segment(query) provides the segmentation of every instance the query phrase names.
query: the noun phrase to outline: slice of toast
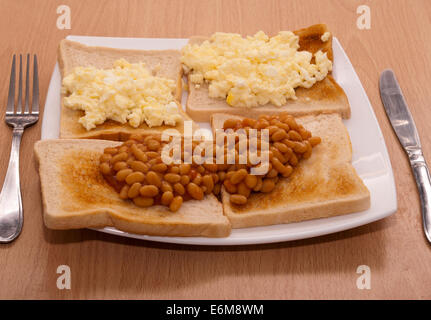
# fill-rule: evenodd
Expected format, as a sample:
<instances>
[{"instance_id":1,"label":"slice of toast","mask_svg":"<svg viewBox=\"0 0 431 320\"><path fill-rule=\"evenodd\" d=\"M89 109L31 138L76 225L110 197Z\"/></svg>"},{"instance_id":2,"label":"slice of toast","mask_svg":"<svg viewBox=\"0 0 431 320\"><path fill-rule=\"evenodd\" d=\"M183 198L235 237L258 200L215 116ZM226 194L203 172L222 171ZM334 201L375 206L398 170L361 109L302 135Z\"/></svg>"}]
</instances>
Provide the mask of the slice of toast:
<instances>
[{"instance_id":1,"label":"slice of toast","mask_svg":"<svg viewBox=\"0 0 431 320\"><path fill-rule=\"evenodd\" d=\"M130 201L122 200L114 189L109 186L99 171L99 158L105 148L109 146L117 146L118 142L101 140L73 139L61 139L40 141L35 144L35 153L39 163L39 172L41 185L45 226L52 229L101 228L107 226L113 226L120 230L140 234L163 236L188 236L225 237L229 235L231 229L229 221L223 214L221 203L212 195L207 196L201 201L195 200L185 201L178 212L172 212L165 206L157 205L146 208L137 207Z\"/></svg>"},{"instance_id":2,"label":"slice of toast","mask_svg":"<svg viewBox=\"0 0 431 320\"><path fill-rule=\"evenodd\" d=\"M104 47L93 47L84 45L80 43L68 40L62 40L59 45L58 54L58 60L62 78L69 73L76 67L80 66L84 67L91 66L101 69L112 68L114 62L119 59L123 58L131 63L144 62L154 75L174 80L177 84L174 96L177 101L180 101L182 88L182 70L180 60L180 52L177 50L162 50L158 51L142 50L133 50L119 49ZM84 111L78 110L73 110L63 105L63 94L61 100L60 138L88 138L116 140L126 140L132 134L138 134L142 135L159 133L165 129L174 128L183 134L183 120L192 120L183 110L179 102L177 102L178 109L184 119L175 126L164 126L150 128L144 123L137 128L111 120L109 120L99 125L94 129L88 131L77 121L84 115ZM196 124L193 129L197 129Z\"/></svg>"},{"instance_id":3,"label":"slice of toast","mask_svg":"<svg viewBox=\"0 0 431 320\"><path fill-rule=\"evenodd\" d=\"M227 113L237 115L246 115L253 118L261 114L273 115L282 112L288 112L295 116L335 112L340 114L344 118L350 118L350 106L346 95L343 90L336 82L330 74L323 80L318 82L308 89L304 88L297 88L296 91L297 100L289 99L286 105L279 107L271 104L250 108L233 107L227 104L224 99L212 98L208 97L208 84L202 84L198 89L189 79L189 90L186 107L186 111L193 120L200 122L208 122L212 113ZM300 50L306 50L314 53L320 50L327 53L329 59L333 62L332 41L332 35L326 43L321 40L321 36L329 30L325 24L320 24L293 32L299 36L299 40ZM209 39L205 37L192 37L189 42L199 44Z\"/></svg>"},{"instance_id":4,"label":"slice of toast","mask_svg":"<svg viewBox=\"0 0 431 320\"><path fill-rule=\"evenodd\" d=\"M239 228L295 222L312 219L321 218L362 211L370 207L370 192L357 174L351 163L352 153L350 138L347 130L338 114L307 116L296 118L297 122L301 124L315 136L321 137L322 142L313 149L312 156L306 160L302 160L289 178L282 178L271 193L253 193L244 206L237 206L230 203L228 193L222 189L222 198L224 213L230 220L233 228ZM222 128L224 121L233 116L225 114L214 114L211 121L213 130Z\"/></svg>"}]
</instances>

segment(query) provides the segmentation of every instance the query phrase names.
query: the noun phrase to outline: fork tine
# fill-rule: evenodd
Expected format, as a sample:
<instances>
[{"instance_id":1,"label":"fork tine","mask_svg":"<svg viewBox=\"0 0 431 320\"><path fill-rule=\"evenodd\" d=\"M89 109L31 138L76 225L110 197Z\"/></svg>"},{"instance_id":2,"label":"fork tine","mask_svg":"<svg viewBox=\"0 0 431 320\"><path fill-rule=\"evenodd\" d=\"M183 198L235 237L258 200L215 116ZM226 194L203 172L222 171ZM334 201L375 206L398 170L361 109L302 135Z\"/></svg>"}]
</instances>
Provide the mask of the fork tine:
<instances>
[{"instance_id":1,"label":"fork tine","mask_svg":"<svg viewBox=\"0 0 431 320\"><path fill-rule=\"evenodd\" d=\"M13 114L14 112L15 91L15 55L13 55L13 59L12 63L10 80L8 97L7 108L6 114Z\"/></svg>"},{"instance_id":2,"label":"fork tine","mask_svg":"<svg viewBox=\"0 0 431 320\"><path fill-rule=\"evenodd\" d=\"M18 96L16 109L16 113L22 113L22 55L20 54L19 70L18 89Z\"/></svg>"},{"instance_id":3,"label":"fork tine","mask_svg":"<svg viewBox=\"0 0 431 320\"><path fill-rule=\"evenodd\" d=\"M28 54L27 53L26 71L26 81L25 98L25 106L24 113L27 114L29 113L29 88L30 90L29 81L29 73L30 55Z\"/></svg>"},{"instance_id":4,"label":"fork tine","mask_svg":"<svg viewBox=\"0 0 431 320\"><path fill-rule=\"evenodd\" d=\"M39 114L39 87L38 72L37 57L35 53L34 57L34 61L33 80L33 88L32 107L32 114Z\"/></svg>"}]
</instances>

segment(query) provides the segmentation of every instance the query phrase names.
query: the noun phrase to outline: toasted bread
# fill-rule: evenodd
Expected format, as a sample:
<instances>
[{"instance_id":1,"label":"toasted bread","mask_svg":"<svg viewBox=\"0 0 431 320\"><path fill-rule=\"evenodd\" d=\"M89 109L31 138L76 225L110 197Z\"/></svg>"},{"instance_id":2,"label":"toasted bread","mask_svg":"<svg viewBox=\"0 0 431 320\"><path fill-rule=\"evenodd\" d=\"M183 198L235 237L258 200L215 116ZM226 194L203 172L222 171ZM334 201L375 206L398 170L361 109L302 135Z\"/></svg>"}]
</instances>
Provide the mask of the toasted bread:
<instances>
[{"instance_id":1,"label":"toasted bread","mask_svg":"<svg viewBox=\"0 0 431 320\"><path fill-rule=\"evenodd\" d=\"M312 158L302 160L289 178L282 178L271 193L253 193L246 204L242 206L232 205L229 200L230 195L222 188L222 199L224 213L231 222L233 228L239 228L286 223L333 216L366 210L370 205L370 193L356 172L351 163L352 153L350 138L347 130L338 114L307 116L296 118L297 122L301 124L315 136L321 137L322 143L313 148ZM214 114L211 121L213 130L222 128L224 121L233 116L225 114Z\"/></svg>"},{"instance_id":2,"label":"toasted bread","mask_svg":"<svg viewBox=\"0 0 431 320\"><path fill-rule=\"evenodd\" d=\"M58 59L61 75L63 77L72 71L75 67L82 66L93 66L101 69L108 68L112 68L113 63L122 57L131 63L144 62L149 69L157 76L164 77L176 81L177 85L174 95L176 100L180 101L181 97L182 81L182 70L180 60L180 52L177 50L162 50L158 51L138 50L130 50L101 47L94 47L88 46L69 40L61 40L58 52ZM144 123L136 129L127 124L122 124L113 120L109 120L99 125L94 129L88 131L77 121L84 115L84 111L70 109L63 105L63 96L61 96L61 105L60 138L88 138L118 140L125 140L132 134L139 134L143 135L159 133L165 129L173 128L182 133L184 132L184 120L191 120L189 116L184 112L179 102L177 102L178 108L183 118L184 119L175 126L169 126L149 127ZM195 130L197 125L193 125Z\"/></svg>"},{"instance_id":3,"label":"toasted bread","mask_svg":"<svg viewBox=\"0 0 431 320\"><path fill-rule=\"evenodd\" d=\"M189 92L186 107L186 111L193 120L200 122L208 122L212 113L225 113L237 115L246 115L249 117L256 117L260 114L274 115L283 112L288 112L295 116L335 112L340 114L344 118L350 118L350 106L347 97L342 89L333 78L330 73L324 80L318 82L308 89L304 88L297 88L296 91L297 100L290 99L286 105L279 107L271 104L250 108L233 107L227 104L224 99L212 98L208 97L208 84L202 84L198 89L189 81ZM332 35L326 43L321 40L321 36L329 30L325 24L320 24L293 32L299 36L299 40L300 50L306 50L314 53L319 50L327 53L329 59L333 62L332 41ZM192 37L189 42L198 44L208 39L205 37Z\"/></svg>"},{"instance_id":4,"label":"toasted bread","mask_svg":"<svg viewBox=\"0 0 431 320\"><path fill-rule=\"evenodd\" d=\"M117 146L118 142L99 140L75 139L41 140L35 144L35 153L39 163L39 172L41 185L45 226L52 229L101 228L107 226L113 226L120 230L140 234L163 236L188 236L225 237L229 235L231 229L229 221L223 214L221 203L213 195L209 195L200 201L196 200L186 201L177 212L170 212L167 207L159 205L143 208L137 207L131 202L120 199L117 193L105 180L99 171L99 158L105 148L109 146Z\"/></svg>"}]
</instances>

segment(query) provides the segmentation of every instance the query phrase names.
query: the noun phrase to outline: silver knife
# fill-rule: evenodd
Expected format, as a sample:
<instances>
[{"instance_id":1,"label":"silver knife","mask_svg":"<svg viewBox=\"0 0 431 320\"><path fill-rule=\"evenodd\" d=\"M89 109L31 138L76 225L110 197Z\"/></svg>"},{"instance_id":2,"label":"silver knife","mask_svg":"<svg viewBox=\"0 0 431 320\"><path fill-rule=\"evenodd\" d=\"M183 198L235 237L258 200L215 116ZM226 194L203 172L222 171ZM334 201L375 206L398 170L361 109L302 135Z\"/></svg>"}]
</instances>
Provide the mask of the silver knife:
<instances>
[{"instance_id":1,"label":"silver knife","mask_svg":"<svg viewBox=\"0 0 431 320\"><path fill-rule=\"evenodd\" d=\"M386 113L399 140L409 158L411 167L415 177L420 197L424 230L427 240L431 243L431 185L430 176L427 164L423 155L419 136L411 114L408 108L398 83L392 70L386 70L381 74L379 84L381 97Z\"/></svg>"}]
</instances>

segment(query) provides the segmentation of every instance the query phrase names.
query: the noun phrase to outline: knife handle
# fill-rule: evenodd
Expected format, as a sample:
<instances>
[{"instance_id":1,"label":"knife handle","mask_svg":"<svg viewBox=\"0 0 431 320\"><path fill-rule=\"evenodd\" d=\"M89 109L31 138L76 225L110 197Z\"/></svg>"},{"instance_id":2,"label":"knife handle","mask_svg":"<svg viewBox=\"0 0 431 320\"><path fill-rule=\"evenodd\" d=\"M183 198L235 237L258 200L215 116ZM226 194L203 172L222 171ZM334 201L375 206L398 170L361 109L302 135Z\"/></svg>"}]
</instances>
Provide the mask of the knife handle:
<instances>
[{"instance_id":1,"label":"knife handle","mask_svg":"<svg viewBox=\"0 0 431 320\"><path fill-rule=\"evenodd\" d=\"M414 174L420 197L422 214L424 231L427 238L431 244L431 181L429 172L427 164L423 156L422 152L417 150L414 152L408 152L412 169Z\"/></svg>"}]
</instances>

